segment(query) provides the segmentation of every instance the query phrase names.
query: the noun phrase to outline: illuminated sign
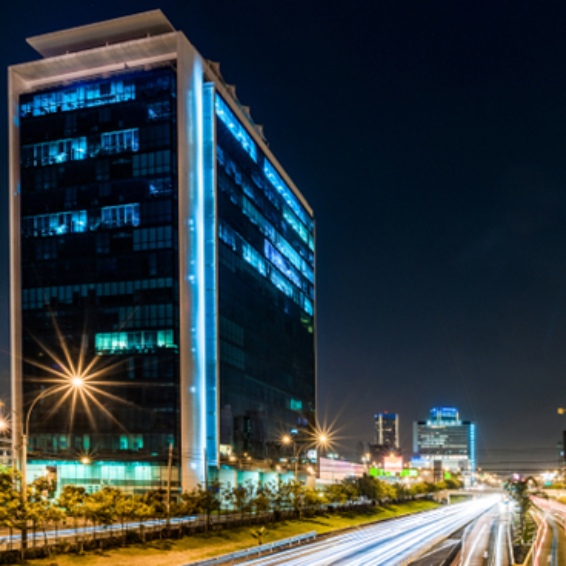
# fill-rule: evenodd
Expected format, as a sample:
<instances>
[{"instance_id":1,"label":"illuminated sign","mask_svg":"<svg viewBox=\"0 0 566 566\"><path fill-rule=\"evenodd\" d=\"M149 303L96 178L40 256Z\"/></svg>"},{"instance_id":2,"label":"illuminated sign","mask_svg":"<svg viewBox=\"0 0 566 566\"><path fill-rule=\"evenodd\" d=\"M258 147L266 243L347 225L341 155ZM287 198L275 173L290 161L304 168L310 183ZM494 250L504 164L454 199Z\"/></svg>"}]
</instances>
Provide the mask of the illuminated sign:
<instances>
[{"instance_id":1,"label":"illuminated sign","mask_svg":"<svg viewBox=\"0 0 566 566\"><path fill-rule=\"evenodd\" d=\"M385 471L396 472L401 472L403 468L403 458L400 456L396 456L390 455L392 456L385 456L383 459L383 467Z\"/></svg>"}]
</instances>

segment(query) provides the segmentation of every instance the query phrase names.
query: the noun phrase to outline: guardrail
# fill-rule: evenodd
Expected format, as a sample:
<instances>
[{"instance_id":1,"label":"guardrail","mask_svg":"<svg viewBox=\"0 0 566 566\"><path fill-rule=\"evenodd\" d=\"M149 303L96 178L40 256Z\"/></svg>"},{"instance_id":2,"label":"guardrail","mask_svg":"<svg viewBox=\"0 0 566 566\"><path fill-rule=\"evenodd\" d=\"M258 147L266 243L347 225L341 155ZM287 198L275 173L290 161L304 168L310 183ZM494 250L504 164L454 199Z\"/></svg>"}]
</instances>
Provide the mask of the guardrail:
<instances>
[{"instance_id":1,"label":"guardrail","mask_svg":"<svg viewBox=\"0 0 566 566\"><path fill-rule=\"evenodd\" d=\"M290 547L296 544L298 545L304 542L316 539L316 531L312 531L301 535L257 546L227 554L221 555L217 557L196 562L187 563L182 566L211 566L245 558L256 555L260 555L265 552L271 552L286 547Z\"/></svg>"}]
</instances>

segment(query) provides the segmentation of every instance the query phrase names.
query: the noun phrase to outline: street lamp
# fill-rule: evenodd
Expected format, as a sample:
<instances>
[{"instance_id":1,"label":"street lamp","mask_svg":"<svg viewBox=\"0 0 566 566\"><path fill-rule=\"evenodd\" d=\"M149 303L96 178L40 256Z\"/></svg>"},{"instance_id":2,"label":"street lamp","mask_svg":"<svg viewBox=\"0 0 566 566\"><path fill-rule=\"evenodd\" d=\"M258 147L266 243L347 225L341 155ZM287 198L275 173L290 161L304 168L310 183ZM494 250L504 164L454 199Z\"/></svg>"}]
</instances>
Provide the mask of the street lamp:
<instances>
[{"instance_id":1,"label":"street lamp","mask_svg":"<svg viewBox=\"0 0 566 566\"><path fill-rule=\"evenodd\" d=\"M11 428L9 418L4 411L5 404L0 400L0 451L2 464L7 466L10 459L13 464L13 449L11 436L7 435Z\"/></svg>"},{"instance_id":2,"label":"street lamp","mask_svg":"<svg viewBox=\"0 0 566 566\"><path fill-rule=\"evenodd\" d=\"M286 445L293 445L294 461L294 475L295 481L297 480L298 470L298 448L297 444L290 434L285 434L281 439L282 443Z\"/></svg>"},{"instance_id":3,"label":"street lamp","mask_svg":"<svg viewBox=\"0 0 566 566\"><path fill-rule=\"evenodd\" d=\"M303 442L297 442L296 438L289 434L284 434L281 438L281 443L288 446L293 445L294 465L294 477L296 481L298 477L298 465L300 453L307 448L324 446L325 448L329 443L329 437L324 433L316 432Z\"/></svg>"},{"instance_id":4,"label":"street lamp","mask_svg":"<svg viewBox=\"0 0 566 566\"><path fill-rule=\"evenodd\" d=\"M29 426L31 414L38 401L46 397L62 391L69 388L76 391L81 390L85 383L84 378L78 375L74 375L68 379L68 384L63 385L57 384L50 387L42 391L34 398L27 411L23 424L21 448L21 465L22 481L21 496L23 504L27 502L27 454Z\"/></svg>"}]
</instances>

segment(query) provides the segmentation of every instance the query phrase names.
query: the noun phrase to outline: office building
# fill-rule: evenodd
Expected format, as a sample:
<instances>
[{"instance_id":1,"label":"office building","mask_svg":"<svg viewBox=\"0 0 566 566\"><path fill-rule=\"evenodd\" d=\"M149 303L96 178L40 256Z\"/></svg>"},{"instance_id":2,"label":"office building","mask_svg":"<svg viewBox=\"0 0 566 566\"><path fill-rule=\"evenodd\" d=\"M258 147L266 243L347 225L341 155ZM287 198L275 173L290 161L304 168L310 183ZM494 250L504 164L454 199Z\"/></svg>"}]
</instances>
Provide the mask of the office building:
<instances>
[{"instance_id":1,"label":"office building","mask_svg":"<svg viewBox=\"0 0 566 566\"><path fill-rule=\"evenodd\" d=\"M170 445L172 449L173 484L188 489L222 468L249 462L265 462L276 450L281 432L304 427L315 420L315 329L314 220L311 208L268 147L262 133L220 74L219 66L204 59L181 32L158 10L35 37L27 40L44 58L9 68L12 400L16 415L15 439L21 438L23 417L36 399L29 423L29 469L55 469L60 484L78 481L96 489L104 482L139 490L165 485ZM47 389L78 374L86 385L74 391ZM93 456L88 468L77 463L82 452Z\"/></svg>"},{"instance_id":2,"label":"office building","mask_svg":"<svg viewBox=\"0 0 566 566\"><path fill-rule=\"evenodd\" d=\"M398 414L384 412L376 414L374 418L375 422L374 444L381 446L395 450L399 450L399 418Z\"/></svg>"},{"instance_id":3,"label":"office building","mask_svg":"<svg viewBox=\"0 0 566 566\"><path fill-rule=\"evenodd\" d=\"M414 453L418 456L414 460L414 465L430 468L434 468L436 462L444 469L474 474L476 466L476 437L475 424L469 421L461 421L458 409L451 407L434 407L430 411L428 420L415 422L413 429L413 445Z\"/></svg>"},{"instance_id":4,"label":"office building","mask_svg":"<svg viewBox=\"0 0 566 566\"><path fill-rule=\"evenodd\" d=\"M385 412L375 414L374 419L374 434L373 443L369 443L369 452L371 461L380 467L384 467L386 459L392 457L400 456L401 452L399 442L399 414Z\"/></svg>"}]
</instances>

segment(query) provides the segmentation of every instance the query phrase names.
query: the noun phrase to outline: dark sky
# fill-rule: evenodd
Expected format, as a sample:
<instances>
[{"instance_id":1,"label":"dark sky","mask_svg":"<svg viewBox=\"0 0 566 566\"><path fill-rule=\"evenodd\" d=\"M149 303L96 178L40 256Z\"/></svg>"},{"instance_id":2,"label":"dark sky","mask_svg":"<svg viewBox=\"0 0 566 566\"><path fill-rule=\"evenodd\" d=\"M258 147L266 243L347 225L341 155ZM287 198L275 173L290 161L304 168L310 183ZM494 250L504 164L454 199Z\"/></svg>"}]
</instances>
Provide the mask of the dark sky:
<instances>
[{"instance_id":1,"label":"dark sky","mask_svg":"<svg viewBox=\"0 0 566 566\"><path fill-rule=\"evenodd\" d=\"M556 446L566 422L555 410L566 401L566 5L558 1L382 1L288 0L284 1L192 0L102 0L96 1L30 0L3 4L0 43L1 67L36 58L25 37L159 7L207 58L220 61L226 81L236 84L241 103L251 106L255 121L263 124L272 149L314 208L317 220L319 405L322 418L335 419L347 444L371 440L373 413L384 410L400 413L403 447L411 451L411 421L425 418L434 404L459 406L462 417L477 422L481 463L501 470L526 468L526 461L538 458L541 467L556 467ZM2 197L2 251L7 247L6 196ZM6 82L4 74L0 88L0 107L6 108ZM7 186L6 159L1 158L0 181ZM7 152L5 134L1 137L0 155ZM7 304L0 304L0 318L6 319ZM0 130L6 133L6 118L1 115Z\"/></svg>"}]
</instances>

